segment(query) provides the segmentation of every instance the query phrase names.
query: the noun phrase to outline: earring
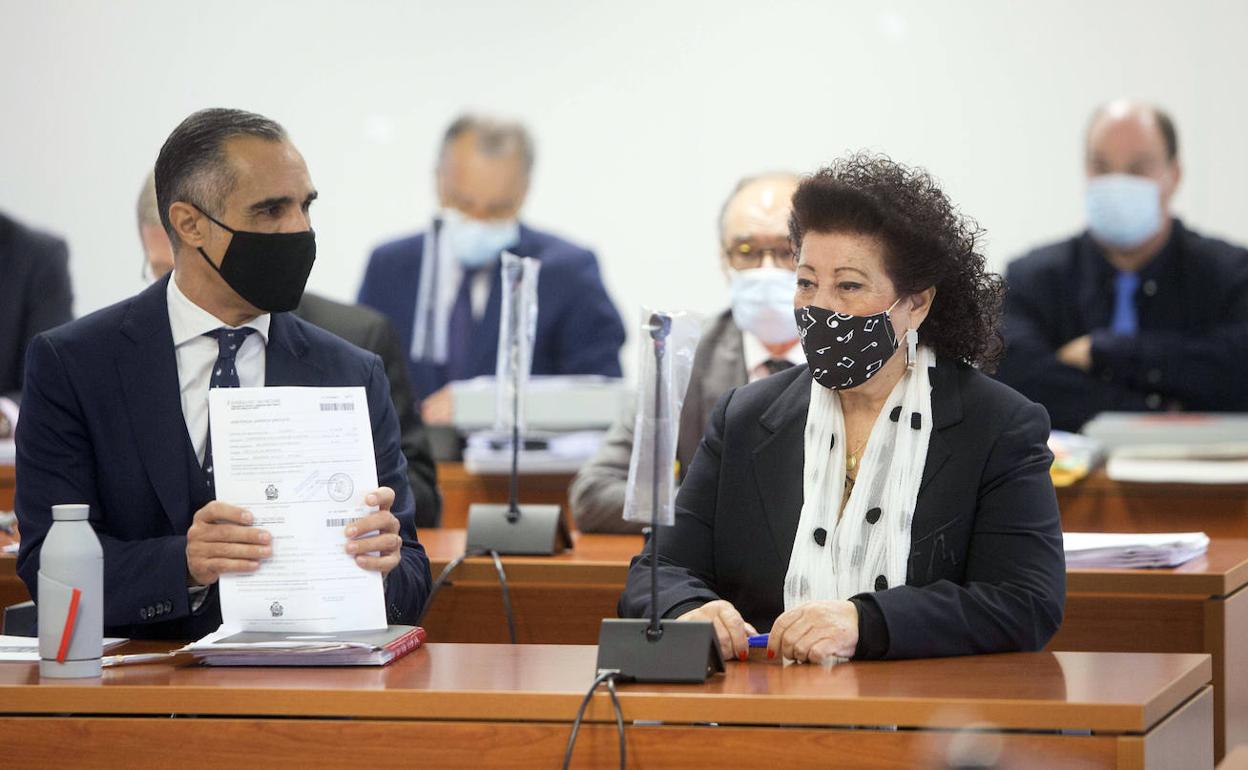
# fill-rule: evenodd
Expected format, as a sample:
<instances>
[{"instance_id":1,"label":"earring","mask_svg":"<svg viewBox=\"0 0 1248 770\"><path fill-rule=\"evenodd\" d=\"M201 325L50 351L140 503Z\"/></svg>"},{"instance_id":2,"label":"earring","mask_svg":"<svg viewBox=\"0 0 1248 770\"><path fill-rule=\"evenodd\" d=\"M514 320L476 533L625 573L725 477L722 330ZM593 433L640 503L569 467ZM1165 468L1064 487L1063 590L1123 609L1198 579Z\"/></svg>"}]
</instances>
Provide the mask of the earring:
<instances>
[{"instance_id":1,"label":"earring","mask_svg":"<svg viewBox=\"0 0 1248 770\"><path fill-rule=\"evenodd\" d=\"M907 369L913 369L917 363L917 345L918 339L917 330L912 328L905 333L907 348Z\"/></svg>"}]
</instances>

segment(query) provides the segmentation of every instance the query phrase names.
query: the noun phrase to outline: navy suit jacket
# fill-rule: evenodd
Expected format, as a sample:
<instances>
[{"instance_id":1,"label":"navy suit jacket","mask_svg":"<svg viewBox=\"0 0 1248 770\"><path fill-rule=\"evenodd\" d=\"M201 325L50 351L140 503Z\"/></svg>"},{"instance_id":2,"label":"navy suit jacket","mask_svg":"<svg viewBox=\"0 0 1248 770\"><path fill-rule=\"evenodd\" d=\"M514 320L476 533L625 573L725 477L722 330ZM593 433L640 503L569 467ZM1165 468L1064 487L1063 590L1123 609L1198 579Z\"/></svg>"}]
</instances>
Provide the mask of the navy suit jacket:
<instances>
[{"instance_id":1,"label":"navy suit jacket","mask_svg":"<svg viewBox=\"0 0 1248 770\"><path fill-rule=\"evenodd\" d=\"M1059 513L1049 473L1048 422L1043 408L965 365L940 360L931 375L933 428L914 515L906 584L854 597L860 613L859 657L909 658L1041 649L1060 626L1065 596L1065 569ZM728 599L755 628L764 633L784 610L783 587L803 504L804 436L812 380L807 366L794 368L728 392L718 403L675 504L675 526L662 528L659 540L659 612L672 618L714 599ZM650 609L649 552L633 560L619 610L624 617L646 617Z\"/></svg>"},{"instance_id":2,"label":"navy suit jacket","mask_svg":"<svg viewBox=\"0 0 1248 770\"><path fill-rule=\"evenodd\" d=\"M569 374L596 374L620 378L619 350L626 338L622 321L604 287L594 253L561 239L521 225L519 243L509 251L520 256L536 258L542 263L538 284L538 314L531 372L538 375ZM381 245L371 255L357 301L385 314L401 336L404 350L408 355L413 389L420 400L446 385L446 375L430 364L409 361L424 244L423 233ZM495 374L501 306L500 262L493 263L490 296L472 342L468 377Z\"/></svg>"},{"instance_id":3,"label":"navy suit jacket","mask_svg":"<svg viewBox=\"0 0 1248 770\"><path fill-rule=\"evenodd\" d=\"M1109 328L1115 300L1115 272L1098 244L1086 233L1033 251L1009 265L1004 309L1006 352L996 377L1048 408L1054 429L1076 431L1101 411L1248 411L1248 250L1194 233L1176 219L1171 237L1157 257L1140 271L1140 285L1135 298L1139 330L1134 336L1115 336ZM1057 362L1056 352L1068 342L1088 334L1092 342L1092 371L1088 373Z\"/></svg>"},{"instance_id":4,"label":"navy suit jacket","mask_svg":"<svg viewBox=\"0 0 1248 770\"><path fill-rule=\"evenodd\" d=\"M22 385L24 353L31 339L40 332L70 321L72 317L72 293L68 265L68 251L65 242L59 238L32 230L0 214L0 395L19 400Z\"/></svg>"},{"instance_id":5,"label":"navy suit jacket","mask_svg":"<svg viewBox=\"0 0 1248 770\"><path fill-rule=\"evenodd\" d=\"M192 615L187 586L186 532L200 503L192 471L198 467L182 413L177 367L166 301L166 277L136 296L35 338L28 352L23 406L16 437L18 487L15 500L22 534L17 570L35 599L40 549L51 524L51 505L62 503L86 503L104 551L104 622L108 635L142 638L195 639L215 629L221 622L217 591ZM399 520L404 544L401 561L385 580L387 617L391 623L414 623L424 604L431 582L427 558L416 537L413 503L395 413L380 359L290 314L273 314L266 353L265 386L364 386L367 392L379 483L396 490L393 512Z\"/></svg>"}]
</instances>

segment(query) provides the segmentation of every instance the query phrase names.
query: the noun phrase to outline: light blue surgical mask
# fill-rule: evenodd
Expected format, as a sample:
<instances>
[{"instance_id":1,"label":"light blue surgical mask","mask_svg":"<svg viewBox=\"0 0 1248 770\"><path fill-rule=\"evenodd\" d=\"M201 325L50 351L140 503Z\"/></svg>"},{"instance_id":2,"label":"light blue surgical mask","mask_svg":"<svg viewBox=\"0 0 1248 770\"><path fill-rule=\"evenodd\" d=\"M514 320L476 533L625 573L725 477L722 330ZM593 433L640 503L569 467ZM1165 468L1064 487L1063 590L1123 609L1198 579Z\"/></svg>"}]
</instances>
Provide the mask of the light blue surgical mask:
<instances>
[{"instance_id":1,"label":"light blue surgical mask","mask_svg":"<svg viewBox=\"0 0 1248 770\"><path fill-rule=\"evenodd\" d=\"M443 226L446 232L450 249L461 266L469 270L475 270L485 266L498 257L501 252L516 245L520 237L518 221L514 219L496 220L480 220L472 218L453 208L443 210Z\"/></svg>"},{"instance_id":2,"label":"light blue surgical mask","mask_svg":"<svg viewBox=\"0 0 1248 770\"><path fill-rule=\"evenodd\" d=\"M771 267L760 267L734 272L731 279L731 306L734 323L741 329L753 335L766 345L777 345L795 340L798 334L793 308L796 280L794 271Z\"/></svg>"},{"instance_id":3,"label":"light blue surgical mask","mask_svg":"<svg viewBox=\"0 0 1248 770\"><path fill-rule=\"evenodd\" d=\"M1152 179L1128 174L1107 174L1091 178L1088 182L1086 197L1086 211L1089 230L1096 240L1112 248L1131 249L1138 247L1161 230L1163 223L1160 185Z\"/></svg>"}]
</instances>

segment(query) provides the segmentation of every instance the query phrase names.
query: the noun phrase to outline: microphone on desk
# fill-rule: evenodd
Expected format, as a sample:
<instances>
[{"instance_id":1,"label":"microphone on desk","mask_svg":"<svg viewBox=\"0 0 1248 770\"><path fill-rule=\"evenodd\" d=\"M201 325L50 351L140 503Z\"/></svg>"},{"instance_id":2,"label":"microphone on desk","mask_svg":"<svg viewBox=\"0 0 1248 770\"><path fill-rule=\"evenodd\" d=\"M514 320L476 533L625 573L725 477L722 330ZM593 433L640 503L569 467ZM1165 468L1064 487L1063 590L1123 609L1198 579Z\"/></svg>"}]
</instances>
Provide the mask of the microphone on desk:
<instances>
[{"instance_id":1,"label":"microphone on desk","mask_svg":"<svg viewBox=\"0 0 1248 770\"><path fill-rule=\"evenodd\" d=\"M668 388L669 367L665 367L673 321L671 314L655 312L643 327L653 342L654 363L653 420L652 463L649 547L651 592L650 619L604 619L600 628L597 665L598 672L617 671L620 679L644 682L670 682L701 683L710 675L725 670L711 621L670 621L661 619L658 601L658 541L661 528L659 514L662 504L662 486L671 479L665 475L664 468L671 468L674 461L674 428L664 422L664 394ZM642 382L639 387L644 395L648 383ZM633 457L635 463L643 460L639 454ZM641 435L634 438L646 445Z\"/></svg>"},{"instance_id":2,"label":"microphone on desk","mask_svg":"<svg viewBox=\"0 0 1248 770\"><path fill-rule=\"evenodd\" d=\"M500 318L499 351L496 367L496 398L497 428L505 427L505 415L510 414L511 468L509 482L509 499L506 505L478 503L469 506L467 530L467 549L483 553L538 555L552 555L571 546L571 539L560 505L519 504L519 458L522 438L523 398L530 369L538 308L536 288L540 262L503 252L501 265L502 303Z\"/></svg>"}]
</instances>

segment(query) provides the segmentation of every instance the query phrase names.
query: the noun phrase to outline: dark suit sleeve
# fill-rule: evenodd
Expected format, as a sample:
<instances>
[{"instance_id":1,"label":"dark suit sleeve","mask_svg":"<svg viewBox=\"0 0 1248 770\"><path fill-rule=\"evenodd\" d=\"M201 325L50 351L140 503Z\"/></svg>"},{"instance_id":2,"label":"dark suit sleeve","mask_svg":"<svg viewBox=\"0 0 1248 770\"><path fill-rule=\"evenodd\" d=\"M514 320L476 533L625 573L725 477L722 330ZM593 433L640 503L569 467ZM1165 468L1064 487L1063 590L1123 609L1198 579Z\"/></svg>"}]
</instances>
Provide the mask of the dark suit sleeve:
<instances>
[{"instance_id":1,"label":"dark suit sleeve","mask_svg":"<svg viewBox=\"0 0 1248 770\"><path fill-rule=\"evenodd\" d=\"M676 499L674 526L661 528L659 533L658 596L660 616L674 617L703 604L720 598L714 588L716 582L713 546L723 437L728 403L735 391L730 391L721 398L713 412L702 441ZM645 551L631 562L624 593L617 608L621 617L647 617L651 611L649 539Z\"/></svg>"},{"instance_id":2,"label":"dark suit sleeve","mask_svg":"<svg viewBox=\"0 0 1248 770\"><path fill-rule=\"evenodd\" d=\"M1069 340L1057 339L1056 322L1049 316L1070 307L1066 297L1045 295L1050 289L1035 271L1022 273L1015 264L1007 272L1008 289L1004 303L1004 331L1006 342L1006 353L995 376L1048 409L1054 428L1075 432L1092 417L1103 411L1146 411L1145 394L1116 381L1109 381L1061 363L1057 360L1056 351Z\"/></svg>"},{"instance_id":3,"label":"dark suit sleeve","mask_svg":"<svg viewBox=\"0 0 1248 770\"><path fill-rule=\"evenodd\" d=\"M403 545L400 563L385 577L387 620L393 624L414 624L422 613L432 582L427 555L417 538L413 497L407 481L407 462L401 450L398 422L380 358L375 356L368 380L367 392L379 485L395 489L395 499L390 512L399 520Z\"/></svg>"},{"instance_id":4,"label":"dark suit sleeve","mask_svg":"<svg viewBox=\"0 0 1248 770\"><path fill-rule=\"evenodd\" d=\"M377 351L382 359L389 384L390 395L396 411L400 430L402 452L407 459L407 474L414 498L416 527L431 528L440 526L442 502L436 484L436 470L427 436L409 384L406 361L398 335L389 323L376 323L369 349Z\"/></svg>"},{"instance_id":5,"label":"dark suit sleeve","mask_svg":"<svg viewBox=\"0 0 1248 770\"><path fill-rule=\"evenodd\" d=\"M158 604L172 609L151 620L166 621L190 615L187 580L186 537L173 535L136 540L120 540L108 532L108 512L103 510L97 496L96 469L107 466L106 458L96 458L91 437L79 405L78 396L51 341L40 335L29 345L26 362L25 396L16 436L18 486L15 500L22 533L17 571L36 600L40 550L51 524L51 506L63 503L84 503L90 506L90 521L100 540L104 558L104 626L124 626L147 622L138 611Z\"/></svg>"},{"instance_id":6,"label":"dark suit sleeve","mask_svg":"<svg viewBox=\"0 0 1248 770\"><path fill-rule=\"evenodd\" d=\"M1200 334L1195 334L1169 330L1142 330L1133 336L1120 336L1103 329L1092 334L1094 371L1127 387L1143 392L1160 394L1190 411L1248 411L1248 355L1248 260L1239 266L1236 273L1224 276L1221 287L1229 287L1228 300L1215 326ZM1210 295L1219 287L1210 287Z\"/></svg>"},{"instance_id":7,"label":"dark suit sleeve","mask_svg":"<svg viewBox=\"0 0 1248 770\"><path fill-rule=\"evenodd\" d=\"M72 291L68 265L68 251L66 243L59 239L49 239L47 249L42 253L32 255L32 268L25 305L28 310L22 322L22 327L18 332L24 345L29 343L36 335L72 320ZM1 394L20 402L21 393ZM19 369L17 382L23 382L23 373Z\"/></svg>"},{"instance_id":8,"label":"dark suit sleeve","mask_svg":"<svg viewBox=\"0 0 1248 770\"><path fill-rule=\"evenodd\" d=\"M559 340L558 347L558 374L596 374L611 377L622 377L622 372L619 359L619 352L625 338L623 323L604 286L596 258L589 252L583 252L584 257L571 265L566 290L571 299L557 325Z\"/></svg>"},{"instance_id":9,"label":"dark suit sleeve","mask_svg":"<svg viewBox=\"0 0 1248 770\"><path fill-rule=\"evenodd\" d=\"M384 281L380 274L378 254L375 250L370 256L365 271L357 296L357 304L377 308L382 307L381 300L384 294Z\"/></svg>"},{"instance_id":10,"label":"dark suit sleeve","mask_svg":"<svg viewBox=\"0 0 1248 770\"><path fill-rule=\"evenodd\" d=\"M1065 568L1059 512L1048 470L1053 458L1045 443L1050 429L1043 409L1034 404L1025 404L1010 418L991 451L980 484L978 502L961 585L945 579L922 587L906 585L871 594L887 627L887 658L918 658L1009 651L1041 650L1061 624L1065 594Z\"/></svg>"}]
</instances>

